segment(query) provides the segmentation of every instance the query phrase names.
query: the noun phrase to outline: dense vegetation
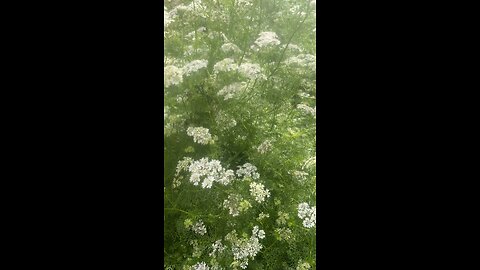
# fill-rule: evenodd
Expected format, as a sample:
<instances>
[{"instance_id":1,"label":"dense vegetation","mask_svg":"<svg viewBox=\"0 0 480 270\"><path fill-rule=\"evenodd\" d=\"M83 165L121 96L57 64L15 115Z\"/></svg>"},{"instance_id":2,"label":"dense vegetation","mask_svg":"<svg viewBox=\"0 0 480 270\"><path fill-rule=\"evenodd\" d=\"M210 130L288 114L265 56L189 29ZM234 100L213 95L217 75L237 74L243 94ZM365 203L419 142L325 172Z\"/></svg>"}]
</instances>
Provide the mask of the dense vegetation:
<instances>
[{"instance_id":1,"label":"dense vegetation","mask_svg":"<svg viewBox=\"0 0 480 270\"><path fill-rule=\"evenodd\" d=\"M165 269L316 269L316 203L315 182L316 86L315 1L295 0L165 0L164 13L164 101L164 214L164 249Z\"/></svg>"}]
</instances>

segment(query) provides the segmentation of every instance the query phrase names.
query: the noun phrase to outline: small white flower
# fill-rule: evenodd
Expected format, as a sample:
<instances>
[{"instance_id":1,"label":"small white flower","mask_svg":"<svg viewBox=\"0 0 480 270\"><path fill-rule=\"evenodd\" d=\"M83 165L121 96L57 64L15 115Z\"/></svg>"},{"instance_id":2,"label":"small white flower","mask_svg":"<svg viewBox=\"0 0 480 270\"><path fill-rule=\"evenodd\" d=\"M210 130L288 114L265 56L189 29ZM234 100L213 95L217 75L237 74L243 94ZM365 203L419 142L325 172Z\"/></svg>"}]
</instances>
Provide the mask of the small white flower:
<instances>
[{"instance_id":1,"label":"small white flower","mask_svg":"<svg viewBox=\"0 0 480 270\"><path fill-rule=\"evenodd\" d=\"M316 117L316 107L312 108L304 104L299 104L298 103L297 108L305 112L306 113L311 114L315 119Z\"/></svg>"},{"instance_id":2,"label":"small white flower","mask_svg":"<svg viewBox=\"0 0 480 270\"><path fill-rule=\"evenodd\" d=\"M251 80L260 79L262 80L266 78L266 77L263 73L261 68L258 64L248 63L242 63L238 68L238 72L242 75Z\"/></svg>"},{"instance_id":3,"label":"small white flower","mask_svg":"<svg viewBox=\"0 0 480 270\"><path fill-rule=\"evenodd\" d=\"M257 168L253 165L249 163L245 163L244 165L240 166L237 167L239 168L236 172L237 176L239 177L243 177L243 179L249 177L255 180L259 178L260 176L258 172L257 173Z\"/></svg>"},{"instance_id":4,"label":"small white flower","mask_svg":"<svg viewBox=\"0 0 480 270\"><path fill-rule=\"evenodd\" d=\"M304 227L309 228L311 228L315 226L316 222L316 207L314 206L310 208L310 206L306 203L300 203L298 207L298 217L302 219L303 219L303 223Z\"/></svg>"},{"instance_id":5,"label":"small white flower","mask_svg":"<svg viewBox=\"0 0 480 270\"><path fill-rule=\"evenodd\" d=\"M297 265L296 270L307 270L311 269L311 267L309 263L307 262L303 262L303 263L300 261L299 260L298 267Z\"/></svg>"},{"instance_id":6,"label":"small white flower","mask_svg":"<svg viewBox=\"0 0 480 270\"><path fill-rule=\"evenodd\" d=\"M264 230L259 230L258 234L258 238L263 239L265 238L265 234Z\"/></svg>"},{"instance_id":7,"label":"small white flower","mask_svg":"<svg viewBox=\"0 0 480 270\"><path fill-rule=\"evenodd\" d=\"M195 60L193 61L188 63L183 67L183 71L185 76L188 76L195 72L196 72L201 69L206 68L208 64L208 61L206 60Z\"/></svg>"},{"instance_id":8,"label":"small white flower","mask_svg":"<svg viewBox=\"0 0 480 270\"><path fill-rule=\"evenodd\" d=\"M236 65L234 60L230 58L226 58L218 62L214 65L214 71L215 73L224 72L234 71L238 69L238 66Z\"/></svg>"},{"instance_id":9,"label":"small white flower","mask_svg":"<svg viewBox=\"0 0 480 270\"><path fill-rule=\"evenodd\" d=\"M266 198L270 197L270 193L268 189L265 188L263 184L259 183L252 182L251 184L250 182L250 192L253 197L255 197L255 200L259 203L261 203L265 201L265 197Z\"/></svg>"},{"instance_id":10,"label":"small white flower","mask_svg":"<svg viewBox=\"0 0 480 270\"><path fill-rule=\"evenodd\" d=\"M164 86L167 87L174 85L177 85L183 82L183 72L181 68L178 68L172 65L164 67Z\"/></svg>"},{"instance_id":11,"label":"small white flower","mask_svg":"<svg viewBox=\"0 0 480 270\"><path fill-rule=\"evenodd\" d=\"M193 265L191 269L194 270L208 270L210 269L208 265L207 266L205 262L201 262L199 263L198 263L194 265Z\"/></svg>"},{"instance_id":12,"label":"small white flower","mask_svg":"<svg viewBox=\"0 0 480 270\"><path fill-rule=\"evenodd\" d=\"M193 225L191 229L196 233L201 235L205 235L207 231L205 225L204 225L202 220L200 220L194 225Z\"/></svg>"},{"instance_id":13,"label":"small white flower","mask_svg":"<svg viewBox=\"0 0 480 270\"><path fill-rule=\"evenodd\" d=\"M212 137L209 131L209 129L201 127L189 127L187 130L187 135L193 137L194 142L205 145L213 142Z\"/></svg>"},{"instance_id":14,"label":"small white flower","mask_svg":"<svg viewBox=\"0 0 480 270\"><path fill-rule=\"evenodd\" d=\"M268 46L273 46L278 45L281 43L276 33L274 32L261 32L259 35L259 36L255 42L254 42L256 46L260 48Z\"/></svg>"}]
</instances>

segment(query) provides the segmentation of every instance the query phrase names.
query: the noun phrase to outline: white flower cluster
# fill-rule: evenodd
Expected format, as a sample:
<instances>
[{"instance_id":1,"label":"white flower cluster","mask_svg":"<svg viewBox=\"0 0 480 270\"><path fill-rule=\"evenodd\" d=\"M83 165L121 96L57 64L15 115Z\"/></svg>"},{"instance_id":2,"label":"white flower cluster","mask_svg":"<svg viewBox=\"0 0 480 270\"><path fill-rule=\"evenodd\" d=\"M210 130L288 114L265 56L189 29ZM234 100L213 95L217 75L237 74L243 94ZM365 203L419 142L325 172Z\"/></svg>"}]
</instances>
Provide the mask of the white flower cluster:
<instances>
[{"instance_id":1,"label":"white flower cluster","mask_svg":"<svg viewBox=\"0 0 480 270\"><path fill-rule=\"evenodd\" d=\"M304 104L298 104L297 107L297 109L299 109L305 112L306 113L311 114L315 119L316 117L316 107L313 108L308 106Z\"/></svg>"},{"instance_id":2,"label":"white flower cluster","mask_svg":"<svg viewBox=\"0 0 480 270\"><path fill-rule=\"evenodd\" d=\"M307 228L311 228L315 226L316 224L316 208L315 206L311 207L306 203L300 203L298 207L298 217L302 219L303 219L303 226Z\"/></svg>"},{"instance_id":3,"label":"white flower cluster","mask_svg":"<svg viewBox=\"0 0 480 270\"><path fill-rule=\"evenodd\" d=\"M258 146L257 151L262 154L264 154L268 152L272 149L272 145L270 140L265 140L263 143Z\"/></svg>"},{"instance_id":4,"label":"white flower cluster","mask_svg":"<svg viewBox=\"0 0 480 270\"><path fill-rule=\"evenodd\" d=\"M262 212L261 212L257 218L255 219L258 221L260 221L264 219L269 217L269 214L268 213L266 214Z\"/></svg>"},{"instance_id":5,"label":"white flower cluster","mask_svg":"<svg viewBox=\"0 0 480 270\"><path fill-rule=\"evenodd\" d=\"M241 51L235 44L231 43L226 43L221 46L221 50L226 53L232 52L237 53L241 52Z\"/></svg>"},{"instance_id":6,"label":"white flower cluster","mask_svg":"<svg viewBox=\"0 0 480 270\"><path fill-rule=\"evenodd\" d=\"M261 32L255 42L256 47L260 48L269 46L280 45L280 40L278 40L278 37L276 33L274 32Z\"/></svg>"},{"instance_id":7,"label":"white flower cluster","mask_svg":"<svg viewBox=\"0 0 480 270\"><path fill-rule=\"evenodd\" d=\"M257 79L262 80L266 79L266 77L263 73L261 68L260 65L251 63L242 63L238 68L238 72L250 80L254 80Z\"/></svg>"},{"instance_id":8,"label":"white flower cluster","mask_svg":"<svg viewBox=\"0 0 480 270\"><path fill-rule=\"evenodd\" d=\"M201 235L205 235L207 231L205 226L202 220L200 220L195 224L193 225L191 229L196 233Z\"/></svg>"},{"instance_id":9,"label":"white flower cluster","mask_svg":"<svg viewBox=\"0 0 480 270\"><path fill-rule=\"evenodd\" d=\"M297 266L296 269L297 270L307 270L311 269L311 267L309 263L307 262L303 262L302 264L302 261L299 261Z\"/></svg>"},{"instance_id":10,"label":"white flower cluster","mask_svg":"<svg viewBox=\"0 0 480 270\"><path fill-rule=\"evenodd\" d=\"M257 237L260 239L264 239L265 238L265 234L264 230L259 230L259 227L258 226L254 226L254 227L252 231L252 236Z\"/></svg>"},{"instance_id":11,"label":"white flower cluster","mask_svg":"<svg viewBox=\"0 0 480 270\"><path fill-rule=\"evenodd\" d=\"M176 170L173 182L173 188L176 188L180 186L181 184L181 177L180 175L182 171L186 171L191 163L193 162L193 159L189 157L185 157L177 163Z\"/></svg>"},{"instance_id":12,"label":"white flower cluster","mask_svg":"<svg viewBox=\"0 0 480 270\"><path fill-rule=\"evenodd\" d=\"M265 234L263 230L259 230L258 227L254 228L252 232L252 236L249 239L245 238L238 238L235 231L230 232L225 238L228 242L229 240L232 244L232 250L234 258L234 264L238 264L242 269L246 269L248 265L249 258L254 259L257 254L263 247L258 240L264 238Z\"/></svg>"},{"instance_id":13,"label":"white flower cluster","mask_svg":"<svg viewBox=\"0 0 480 270\"><path fill-rule=\"evenodd\" d=\"M173 85L177 85L183 82L183 73L182 69L172 65L171 65L164 67L164 85L165 87L169 87Z\"/></svg>"},{"instance_id":14,"label":"white flower cluster","mask_svg":"<svg viewBox=\"0 0 480 270\"><path fill-rule=\"evenodd\" d=\"M306 54L299 54L299 55L291 57L284 62L288 65L298 66L301 67L305 67L314 71L316 71L316 58L314 55Z\"/></svg>"},{"instance_id":15,"label":"white flower cluster","mask_svg":"<svg viewBox=\"0 0 480 270\"><path fill-rule=\"evenodd\" d=\"M197 161L193 161L190 165L188 169L191 174L190 180L194 185L198 185L203 177L202 188L211 188L213 182L217 182L227 186L235 177L233 170L227 170L222 167L220 161L216 160L211 160L210 162L208 158L203 158Z\"/></svg>"},{"instance_id":16,"label":"white flower cluster","mask_svg":"<svg viewBox=\"0 0 480 270\"><path fill-rule=\"evenodd\" d=\"M220 72L224 72L237 71L243 76L251 80L260 79L262 80L267 78L263 73L262 69L259 64L245 62L239 65L235 63L234 59L229 58L225 58L214 65L214 73L216 74Z\"/></svg>"},{"instance_id":17,"label":"white flower cluster","mask_svg":"<svg viewBox=\"0 0 480 270\"><path fill-rule=\"evenodd\" d=\"M270 193L268 189L266 189L264 185L260 183L257 183L253 182L251 183L250 184L250 192L253 197L255 197L255 200L259 203L260 203L264 202L266 198L270 197Z\"/></svg>"},{"instance_id":18,"label":"white flower cluster","mask_svg":"<svg viewBox=\"0 0 480 270\"><path fill-rule=\"evenodd\" d=\"M190 12L194 15L204 18L206 17L206 13L207 7L203 4L201 0L193 0L190 4L186 5L184 5L182 4L176 7L175 10Z\"/></svg>"},{"instance_id":19,"label":"white flower cluster","mask_svg":"<svg viewBox=\"0 0 480 270\"><path fill-rule=\"evenodd\" d=\"M169 24L173 22L174 20L172 15L169 11L168 13L165 6L164 8L164 28L167 28Z\"/></svg>"},{"instance_id":20,"label":"white flower cluster","mask_svg":"<svg viewBox=\"0 0 480 270\"><path fill-rule=\"evenodd\" d=\"M193 137L194 142L205 145L209 144L213 142L212 137L210 133L208 128L198 127L189 127L187 130L187 135Z\"/></svg>"},{"instance_id":21,"label":"white flower cluster","mask_svg":"<svg viewBox=\"0 0 480 270\"><path fill-rule=\"evenodd\" d=\"M236 194L229 194L228 198L224 200L223 205L223 207L229 209L229 214L235 217L236 216L238 216L240 212L240 202L241 202L243 198L240 195Z\"/></svg>"},{"instance_id":22,"label":"white flower cluster","mask_svg":"<svg viewBox=\"0 0 480 270\"><path fill-rule=\"evenodd\" d=\"M200 262L196 264L191 267L191 270L208 270L210 269L208 265L207 266L205 262Z\"/></svg>"},{"instance_id":23,"label":"white flower cluster","mask_svg":"<svg viewBox=\"0 0 480 270\"><path fill-rule=\"evenodd\" d=\"M247 85L245 82L240 82L242 83L233 83L222 88L218 93L219 96L224 96L224 100L227 100L233 98L245 90Z\"/></svg>"},{"instance_id":24,"label":"white flower cluster","mask_svg":"<svg viewBox=\"0 0 480 270\"><path fill-rule=\"evenodd\" d=\"M251 178L255 180L259 178L260 176L257 170L256 166L253 165L249 163L245 163L244 165L240 166L237 167L239 168L236 172L236 173L238 177L243 177L243 181L244 180L247 178Z\"/></svg>"},{"instance_id":25,"label":"white flower cluster","mask_svg":"<svg viewBox=\"0 0 480 270\"><path fill-rule=\"evenodd\" d=\"M224 251L225 250L225 246L221 243L221 240L217 240L214 244L212 244L213 251L209 254L210 257L214 257L216 256L215 254L216 252L220 253Z\"/></svg>"},{"instance_id":26,"label":"white flower cluster","mask_svg":"<svg viewBox=\"0 0 480 270\"><path fill-rule=\"evenodd\" d=\"M185 76L188 76L197 71L203 68L206 68L208 64L208 60L193 60L185 65L183 68L183 72Z\"/></svg>"},{"instance_id":27,"label":"white flower cluster","mask_svg":"<svg viewBox=\"0 0 480 270\"><path fill-rule=\"evenodd\" d=\"M224 72L234 71L237 70L238 66L233 59L229 58L226 58L218 62L214 65L214 71L215 73Z\"/></svg>"}]
</instances>

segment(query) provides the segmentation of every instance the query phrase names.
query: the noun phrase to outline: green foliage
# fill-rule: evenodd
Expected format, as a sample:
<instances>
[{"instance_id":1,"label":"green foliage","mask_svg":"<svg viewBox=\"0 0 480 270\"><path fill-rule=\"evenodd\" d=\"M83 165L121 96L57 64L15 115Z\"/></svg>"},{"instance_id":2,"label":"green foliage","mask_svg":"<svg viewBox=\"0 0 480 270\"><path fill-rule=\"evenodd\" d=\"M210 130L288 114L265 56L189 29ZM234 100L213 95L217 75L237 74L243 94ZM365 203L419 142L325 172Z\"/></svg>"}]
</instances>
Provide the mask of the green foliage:
<instances>
[{"instance_id":1,"label":"green foliage","mask_svg":"<svg viewBox=\"0 0 480 270\"><path fill-rule=\"evenodd\" d=\"M299 264L308 263L315 270L315 226L305 226L298 213L299 203L316 206L315 179L316 90L315 83L315 7L310 0L216 0L174 1L165 2L164 61L165 72L164 95L165 102L164 115L164 191L165 213L164 250L165 266L174 269L204 269L194 265L203 262L211 269L239 269L242 259L234 258L234 245L227 237L234 229L239 238L251 239L255 225L265 232L265 238L257 237L262 248L254 255L248 258L248 269L304 269ZM210 187L202 187L206 180L203 176L197 186L192 181L192 162L204 159L219 161L223 169L235 172L235 178L226 185L215 180ZM259 176L242 177L238 173L239 167L247 163L254 165ZM226 249L213 256L208 255L213 251L212 246L219 239ZM229 199L239 212L234 216L224 204ZM262 184L269 196L259 191L252 192L252 184ZM197 224L203 224L207 230L204 235L192 229ZM277 232L290 230L292 237L286 240ZM278 221L279 211L289 214L285 221ZM189 128L208 128L208 135L201 130L189 130ZM182 169L180 165L185 158L191 158ZM219 63L227 59L232 59L227 61L223 70ZM258 218L261 213L270 215L262 219ZM231 195L239 196L236 202Z\"/></svg>"}]
</instances>

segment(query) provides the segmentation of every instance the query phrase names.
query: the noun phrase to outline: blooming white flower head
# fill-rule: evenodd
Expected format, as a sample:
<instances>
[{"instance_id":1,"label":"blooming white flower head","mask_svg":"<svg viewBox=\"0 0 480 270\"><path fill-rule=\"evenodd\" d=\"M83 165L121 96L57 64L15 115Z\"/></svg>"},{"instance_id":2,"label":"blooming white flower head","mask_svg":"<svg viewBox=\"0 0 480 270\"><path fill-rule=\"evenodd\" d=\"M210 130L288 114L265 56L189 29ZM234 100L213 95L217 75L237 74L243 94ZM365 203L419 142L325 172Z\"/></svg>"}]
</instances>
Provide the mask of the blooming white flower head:
<instances>
[{"instance_id":1,"label":"blooming white flower head","mask_svg":"<svg viewBox=\"0 0 480 270\"><path fill-rule=\"evenodd\" d=\"M193 159L189 157L185 157L177 163L176 170L173 182L173 188L176 188L180 186L182 177L180 176L181 172L186 171L187 171L189 166L193 161Z\"/></svg>"},{"instance_id":2,"label":"blooming white flower head","mask_svg":"<svg viewBox=\"0 0 480 270\"><path fill-rule=\"evenodd\" d=\"M309 263L307 262L303 262L302 264L302 261L299 261L297 266L296 269L297 270L307 270L311 269L311 267Z\"/></svg>"},{"instance_id":3,"label":"blooming white flower head","mask_svg":"<svg viewBox=\"0 0 480 270\"><path fill-rule=\"evenodd\" d=\"M192 266L191 270L208 270L210 269L208 265L207 266L205 262L200 262Z\"/></svg>"},{"instance_id":4,"label":"blooming white flower head","mask_svg":"<svg viewBox=\"0 0 480 270\"><path fill-rule=\"evenodd\" d=\"M259 203L260 203L264 202L266 198L270 197L270 193L268 189L265 188L263 184L259 183L252 182L251 184L250 182L250 192L253 197L255 197L255 200Z\"/></svg>"},{"instance_id":5,"label":"blooming white flower head","mask_svg":"<svg viewBox=\"0 0 480 270\"><path fill-rule=\"evenodd\" d=\"M172 65L171 65L164 67L164 85L165 87L169 87L173 85L177 85L183 82L183 70Z\"/></svg>"},{"instance_id":6,"label":"blooming white flower head","mask_svg":"<svg viewBox=\"0 0 480 270\"><path fill-rule=\"evenodd\" d=\"M263 143L258 146L257 151L262 154L264 154L268 152L272 149L272 145L270 140L265 140Z\"/></svg>"},{"instance_id":7,"label":"blooming white flower head","mask_svg":"<svg viewBox=\"0 0 480 270\"><path fill-rule=\"evenodd\" d=\"M316 208L315 206L311 207L306 203L300 203L298 207L298 217L302 219L303 219L303 226L307 228L311 228L315 226L316 224Z\"/></svg>"},{"instance_id":8,"label":"blooming white flower head","mask_svg":"<svg viewBox=\"0 0 480 270\"><path fill-rule=\"evenodd\" d=\"M193 231L198 234L203 235L205 235L207 231L205 225L204 225L202 220L199 220L198 222L191 227L192 231Z\"/></svg>"},{"instance_id":9,"label":"blooming white flower head","mask_svg":"<svg viewBox=\"0 0 480 270\"><path fill-rule=\"evenodd\" d=\"M298 103L297 108L308 114L311 114L316 120L316 107L312 108L304 104L299 104Z\"/></svg>"},{"instance_id":10,"label":"blooming white flower head","mask_svg":"<svg viewBox=\"0 0 480 270\"><path fill-rule=\"evenodd\" d=\"M224 251L226 247L221 243L221 240L216 240L214 244L212 244L213 251L209 254L210 257L214 257L216 256L215 253L217 252L219 253Z\"/></svg>"},{"instance_id":11,"label":"blooming white flower head","mask_svg":"<svg viewBox=\"0 0 480 270\"><path fill-rule=\"evenodd\" d=\"M236 172L237 176L239 177L243 177L244 181L247 178L251 178L255 180L259 178L260 176L258 172L257 173L257 168L253 165L249 163L245 163L244 165L240 166L237 167L239 168Z\"/></svg>"},{"instance_id":12,"label":"blooming white flower head","mask_svg":"<svg viewBox=\"0 0 480 270\"><path fill-rule=\"evenodd\" d=\"M264 239L265 237L265 232L263 230L259 230L259 227L258 226L254 226L253 230L252 231L252 237L258 237L260 239Z\"/></svg>"},{"instance_id":13,"label":"blooming white flower head","mask_svg":"<svg viewBox=\"0 0 480 270\"><path fill-rule=\"evenodd\" d=\"M288 65L295 66L305 68L307 68L311 70L316 71L316 58L314 55L306 54L299 54L299 55L291 57L284 62Z\"/></svg>"},{"instance_id":14,"label":"blooming white flower head","mask_svg":"<svg viewBox=\"0 0 480 270\"><path fill-rule=\"evenodd\" d=\"M213 140L208 128L198 127L189 127L187 130L187 135L193 137L194 142L205 145L213 142Z\"/></svg>"},{"instance_id":15,"label":"blooming white flower head","mask_svg":"<svg viewBox=\"0 0 480 270\"><path fill-rule=\"evenodd\" d=\"M278 37L276 33L274 32L261 32L259 35L259 36L255 42L256 47L260 48L270 46L280 45L280 40L278 40Z\"/></svg>"},{"instance_id":16,"label":"blooming white flower head","mask_svg":"<svg viewBox=\"0 0 480 270\"><path fill-rule=\"evenodd\" d=\"M262 71L261 67L257 64L251 63L242 63L238 68L238 72L250 80L260 79L261 80L265 79L266 77L262 72Z\"/></svg>"},{"instance_id":17,"label":"blooming white flower head","mask_svg":"<svg viewBox=\"0 0 480 270\"><path fill-rule=\"evenodd\" d=\"M170 14L170 13L165 10L164 11L164 28L167 28L169 24L173 22L174 21Z\"/></svg>"},{"instance_id":18,"label":"blooming white flower head","mask_svg":"<svg viewBox=\"0 0 480 270\"><path fill-rule=\"evenodd\" d=\"M233 83L222 88L218 93L219 96L223 96L225 101L226 100L236 97L237 95L245 90L247 85L245 82L240 82L242 83Z\"/></svg>"},{"instance_id":19,"label":"blooming white flower head","mask_svg":"<svg viewBox=\"0 0 480 270\"><path fill-rule=\"evenodd\" d=\"M194 185L198 185L203 178L202 188L211 188L213 182L217 182L227 186L235 177L233 170L227 170L223 168L218 160L211 160L210 162L208 158L203 158L197 161L193 161L190 165L188 169L191 174L190 180Z\"/></svg>"},{"instance_id":20,"label":"blooming white flower head","mask_svg":"<svg viewBox=\"0 0 480 270\"><path fill-rule=\"evenodd\" d=\"M183 68L184 75L187 76L191 75L192 73L196 72L201 69L206 68L208 64L208 60L193 60L185 65Z\"/></svg>"},{"instance_id":21,"label":"blooming white flower head","mask_svg":"<svg viewBox=\"0 0 480 270\"><path fill-rule=\"evenodd\" d=\"M234 71L238 69L238 66L233 59L229 58L226 58L218 62L214 65L214 71L215 73L224 72Z\"/></svg>"},{"instance_id":22,"label":"blooming white flower head","mask_svg":"<svg viewBox=\"0 0 480 270\"><path fill-rule=\"evenodd\" d=\"M228 236L228 241L232 242L232 252L234 257L234 261L236 261L241 267L245 269L248 265L248 258L254 259L257 254L263 247L259 241L258 233L264 236L264 232L262 233L257 227L253 229L252 237L248 238L244 237L245 238L237 238L235 231L229 233L226 237Z\"/></svg>"}]
</instances>

